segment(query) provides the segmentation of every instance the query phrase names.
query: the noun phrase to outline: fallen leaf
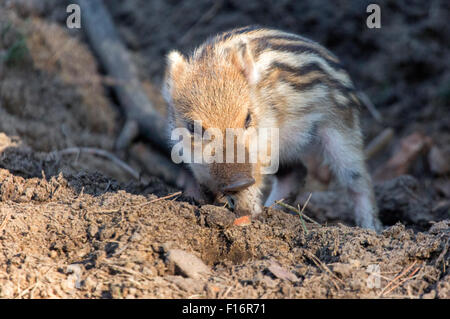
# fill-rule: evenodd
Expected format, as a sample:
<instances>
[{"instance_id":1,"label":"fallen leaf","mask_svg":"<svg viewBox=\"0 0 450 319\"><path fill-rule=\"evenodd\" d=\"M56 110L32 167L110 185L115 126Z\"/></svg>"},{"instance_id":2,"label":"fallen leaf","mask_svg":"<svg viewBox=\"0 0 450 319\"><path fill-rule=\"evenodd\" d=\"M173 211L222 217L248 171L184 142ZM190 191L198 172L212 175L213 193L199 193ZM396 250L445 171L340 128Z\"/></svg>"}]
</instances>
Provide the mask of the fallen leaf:
<instances>
[{"instance_id":1,"label":"fallen leaf","mask_svg":"<svg viewBox=\"0 0 450 319\"><path fill-rule=\"evenodd\" d=\"M374 175L374 180L379 181L388 180L402 175L407 174L412 164L424 150L428 149L431 143L431 138L423 135L420 133L416 132L401 139L399 148L394 153L387 163L376 171Z\"/></svg>"}]
</instances>

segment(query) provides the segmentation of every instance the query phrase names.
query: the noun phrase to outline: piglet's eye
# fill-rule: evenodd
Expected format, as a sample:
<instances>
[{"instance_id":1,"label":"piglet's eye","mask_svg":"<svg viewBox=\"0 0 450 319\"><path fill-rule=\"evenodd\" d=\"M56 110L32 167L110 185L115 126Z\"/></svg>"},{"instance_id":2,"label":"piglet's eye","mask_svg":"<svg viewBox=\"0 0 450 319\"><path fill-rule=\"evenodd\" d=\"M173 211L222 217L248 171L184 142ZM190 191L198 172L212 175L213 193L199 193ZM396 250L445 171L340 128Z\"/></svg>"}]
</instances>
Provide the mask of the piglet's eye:
<instances>
[{"instance_id":1,"label":"piglet's eye","mask_svg":"<svg viewBox=\"0 0 450 319\"><path fill-rule=\"evenodd\" d=\"M188 122L187 125L187 129L192 133L194 133L194 123L192 122Z\"/></svg>"},{"instance_id":2,"label":"piglet's eye","mask_svg":"<svg viewBox=\"0 0 450 319\"><path fill-rule=\"evenodd\" d=\"M193 135L195 132L195 125L193 121L191 121L186 123L187 128ZM202 126L201 128L201 134L203 135L205 131L205 130Z\"/></svg>"},{"instance_id":3,"label":"piglet's eye","mask_svg":"<svg viewBox=\"0 0 450 319\"><path fill-rule=\"evenodd\" d=\"M248 113L245 121L245 127L246 129L250 126L251 122L252 118L251 120L251 115L252 114Z\"/></svg>"}]
</instances>

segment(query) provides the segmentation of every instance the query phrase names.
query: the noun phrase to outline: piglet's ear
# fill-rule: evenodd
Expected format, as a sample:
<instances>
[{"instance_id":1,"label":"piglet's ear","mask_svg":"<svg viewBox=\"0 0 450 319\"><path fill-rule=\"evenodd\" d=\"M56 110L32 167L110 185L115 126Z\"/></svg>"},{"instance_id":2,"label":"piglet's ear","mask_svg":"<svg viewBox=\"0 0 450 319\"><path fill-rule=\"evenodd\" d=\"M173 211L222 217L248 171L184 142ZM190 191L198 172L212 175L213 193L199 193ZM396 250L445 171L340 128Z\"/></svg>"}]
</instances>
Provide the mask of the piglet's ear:
<instances>
[{"instance_id":1,"label":"piglet's ear","mask_svg":"<svg viewBox=\"0 0 450 319\"><path fill-rule=\"evenodd\" d=\"M167 56L167 65L164 82L162 88L162 94L164 98L170 106L172 103L172 92L175 79L179 78L185 68L187 62L183 56L177 51L171 51Z\"/></svg>"},{"instance_id":2,"label":"piglet's ear","mask_svg":"<svg viewBox=\"0 0 450 319\"><path fill-rule=\"evenodd\" d=\"M241 42L237 45L237 49L233 53L232 59L235 64L239 67L246 77L250 84L255 85L259 80L259 73L256 65L247 43Z\"/></svg>"},{"instance_id":3,"label":"piglet's ear","mask_svg":"<svg viewBox=\"0 0 450 319\"><path fill-rule=\"evenodd\" d=\"M170 52L167 56L168 71L172 76L176 76L180 72L182 72L186 64L186 60L182 54L175 50Z\"/></svg>"}]
</instances>

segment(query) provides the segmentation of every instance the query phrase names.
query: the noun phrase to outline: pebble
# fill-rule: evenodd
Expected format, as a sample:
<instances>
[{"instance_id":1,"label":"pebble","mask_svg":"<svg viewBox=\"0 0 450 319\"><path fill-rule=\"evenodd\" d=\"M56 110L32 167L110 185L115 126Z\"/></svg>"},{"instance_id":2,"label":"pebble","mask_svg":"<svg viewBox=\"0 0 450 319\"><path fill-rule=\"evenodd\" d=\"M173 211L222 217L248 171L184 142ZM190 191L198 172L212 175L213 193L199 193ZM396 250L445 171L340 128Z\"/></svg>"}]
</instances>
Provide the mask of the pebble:
<instances>
[{"instance_id":1,"label":"pebble","mask_svg":"<svg viewBox=\"0 0 450 319\"><path fill-rule=\"evenodd\" d=\"M2 298L9 299L14 297L14 286L12 282L9 281L5 283L0 287L0 297Z\"/></svg>"},{"instance_id":2,"label":"pebble","mask_svg":"<svg viewBox=\"0 0 450 319\"><path fill-rule=\"evenodd\" d=\"M267 269L276 277L280 279L291 281L291 282L295 282L299 281L298 277L290 271L286 270L277 264L273 263Z\"/></svg>"},{"instance_id":3,"label":"pebble","mask_svg":"<svg viewBox=\"0 0 450 319\"><path fill-rule=\"evenodd\" d=\"M183 276L192 278L197 279L204 275L210 274L211 272L210 268L204 264L202 260L196 256L183 250L177 249L172 249L167 252L166 257L168 264L175 264L175 269L179 271Z\"/></svg>"}]
</instances>

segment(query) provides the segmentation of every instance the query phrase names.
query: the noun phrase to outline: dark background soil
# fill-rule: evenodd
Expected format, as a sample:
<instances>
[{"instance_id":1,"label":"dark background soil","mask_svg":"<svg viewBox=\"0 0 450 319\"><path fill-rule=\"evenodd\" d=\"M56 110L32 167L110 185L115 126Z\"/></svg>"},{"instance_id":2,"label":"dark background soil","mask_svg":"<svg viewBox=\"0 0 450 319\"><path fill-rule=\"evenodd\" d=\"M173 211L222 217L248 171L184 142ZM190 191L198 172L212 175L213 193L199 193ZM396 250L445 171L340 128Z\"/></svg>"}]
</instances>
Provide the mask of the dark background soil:
<instances>
[{"instance_id":1,"label":"dark background soil","mask_svg":"<svg viewBox=\"0 0 450 319\"><path fill-rule=\"evenodd\" d=\"M376 194L385 231L379 234L353 227L349 205L335 189L315 191L306 212L324 226L320 227L307 223L305 233L298 216L269 208L247 227L232 226L232 213L220 207L194 205L181 196L149 203L156 198L177 192L177 188L146 172L146 168L131 152L117 154L145 176L138 182L108 160L90 155L53 156L50 152L70 147L94 147L114 152L114 142L124 122L121 109L109 86L105 84L103 71L81 31L65 28L65 1L12 0L0 3L0 57L9 57L0 63L0 297L38 298L59 297L92 298L192 297L229 298L335 298L340 297L449 298L450 183L448 170L433 171L432 147L437 148L447 164L450 157L450 46L450 4L445 1L380 1L382 29L368 29L365 24L367 1L165 1L159 0L105 1L123 40L131 52L150 100L163 112L164 108L159 92L164 68L164 56L171 48L188 52L210 35L239 26L254 24L275 27L307 36L326 46L341 58L358 87L367 94L384 119L380 124L364 109L362 115L364 135L367 143L387 127L394 128L394 139L379 153L369 160L372 174L382 168L391 156L400 151L400 144L409 134L418 133L431 141L413 160L402 175L378 180ZM197 256L212 270L210 274L193 279L168 260L166 253L172 249L181 249ZM380 287L371 289L367 284L371 265L378 265L381 273ZM407 272L400 280L390 282L405 268ZM302 192L297 199L303 204L307 193ZM134 143L149 146L144 137Z\"/></svg>"}]
</instances>

